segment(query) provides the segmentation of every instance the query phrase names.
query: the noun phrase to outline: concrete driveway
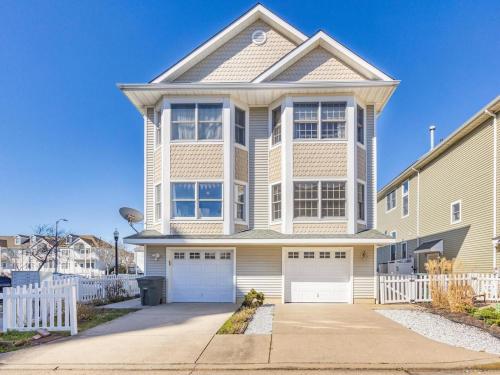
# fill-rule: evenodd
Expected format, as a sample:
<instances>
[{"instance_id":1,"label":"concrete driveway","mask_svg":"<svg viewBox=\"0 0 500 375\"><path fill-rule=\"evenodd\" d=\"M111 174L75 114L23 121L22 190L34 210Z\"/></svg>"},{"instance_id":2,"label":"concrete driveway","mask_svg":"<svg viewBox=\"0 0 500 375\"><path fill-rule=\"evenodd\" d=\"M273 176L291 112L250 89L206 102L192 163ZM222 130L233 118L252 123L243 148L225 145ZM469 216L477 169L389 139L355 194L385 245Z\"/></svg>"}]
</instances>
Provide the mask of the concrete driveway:
<instances>
[{"instance_id":1,"label":"concrete driveway","mask_svg":"<svg viewBox=\"0 0 500 375\"><path fill-rule=\"evenodd\" d=\"M204 303L190 304L179 303L152 307L138 311L86 331L76 337L40 346L0 355L0 363L13 366L45 365L87 365L98 364L117 365L172 364L195 363L218 329L238 306L231 304L208 304Z\"/></svg>"}]
</instances>

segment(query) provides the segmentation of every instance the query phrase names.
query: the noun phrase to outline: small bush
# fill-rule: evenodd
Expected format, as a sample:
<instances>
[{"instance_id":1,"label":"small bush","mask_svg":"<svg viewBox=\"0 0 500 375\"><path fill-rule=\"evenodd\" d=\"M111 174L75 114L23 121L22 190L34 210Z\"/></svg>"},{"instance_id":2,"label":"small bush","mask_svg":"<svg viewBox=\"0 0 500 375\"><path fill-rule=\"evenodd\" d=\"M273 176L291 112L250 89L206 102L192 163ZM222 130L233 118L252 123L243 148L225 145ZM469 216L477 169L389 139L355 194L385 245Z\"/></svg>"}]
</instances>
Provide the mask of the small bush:
<instances>
[{"instance_id":1,"label":"small bush","mask_svg":"<svg viewBox=\"0 0 500 375\"><path fill-rule=\"evenodd\" d=\"M247 327L249 322L253 316L256 310L256 307L242 307L234 313L222 326L217 333L220 334L243 334Z\"/></svg>"},{"instance_id":2,"label":"small bush","mask_svg":"<svg viewBox=\"0 0 500 375\"><path fill-rule=\"evenodd\" d=\"M97 310L94 305L90 304L77 303L77 318L78 322L90 321L90 320L94 319L97 314Z\"/></svg>"},{"instance_id":3,"label":"small bush","mask_svg":"<svg viewBox=\"0 0 500 375\"><path fill-rule=\"evenodd\" d=\"M258 292L253 289L251 289L245 296L243 301L242 306L247 307L258 307L263 305L264 299L264 295L262 292Z\"/></svg>"},{"instance_id":4,"label":"small bush","mask_svg":"<svg viewBox=\"0 0 500 375\"><path fill-rule=\"evenodd\" d=\"M105 291L108 302L111 303L120 302L126 299L126 291L121 280L114 280L114 281L110 283L105 286Z\"/></svg>"},{"instance_id":5,"label":"small bush","mask_svg":"<svg viewBox=\"0 0 500 375\"><path fill-rule=\"evenodd\" d=\"M463 281L454 280L452 276L451 282L450 280L447 291L448 302L449 308L451 312L465 312L473 307L474 290L469 284Z\"/></svg>"}]
</instances>

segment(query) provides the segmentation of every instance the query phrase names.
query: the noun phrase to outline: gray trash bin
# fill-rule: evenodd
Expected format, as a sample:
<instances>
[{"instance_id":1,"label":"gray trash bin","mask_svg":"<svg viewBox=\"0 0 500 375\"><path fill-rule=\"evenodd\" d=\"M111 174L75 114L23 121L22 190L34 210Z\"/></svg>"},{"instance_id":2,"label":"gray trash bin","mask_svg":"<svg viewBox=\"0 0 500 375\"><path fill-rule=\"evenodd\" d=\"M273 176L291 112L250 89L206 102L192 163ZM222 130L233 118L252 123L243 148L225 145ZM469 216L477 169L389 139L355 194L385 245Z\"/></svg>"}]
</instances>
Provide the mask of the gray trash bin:
<instances>
[{"instance_id":1,"label":"gray trash bin","mask_svg":"<svg viewBox=\"0 0 500 375\"><path fill-rule=\"evenodd\" d=\"M140 289L141 305L154 306L160 304L162 297L162 291L165 278L161 276L145 276L137 279L138 285Z\"/></svg>"}]
</instances>

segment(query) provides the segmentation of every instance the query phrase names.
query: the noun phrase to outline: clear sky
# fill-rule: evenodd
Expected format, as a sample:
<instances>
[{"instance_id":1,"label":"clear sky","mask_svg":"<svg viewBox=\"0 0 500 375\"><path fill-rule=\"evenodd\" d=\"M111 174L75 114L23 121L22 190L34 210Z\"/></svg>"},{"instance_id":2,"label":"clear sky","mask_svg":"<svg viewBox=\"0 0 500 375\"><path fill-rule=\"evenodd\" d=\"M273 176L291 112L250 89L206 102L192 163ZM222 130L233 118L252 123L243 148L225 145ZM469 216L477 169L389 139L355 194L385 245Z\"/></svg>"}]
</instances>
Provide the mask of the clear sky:
<instances>
[{"instance_id":1,"label":"clear sky","mask_svg":"<svg viewBox=\"0 0 500 375\"><path fill-rule=\"evenodd\" d=\"M62 216L69 220L64 229L78 233L94 233L110 239L115 226L125 235L132 232L118 215L118 207L125 205L143 209L143 130L141 116L116 87L116 82L139 83L148 81L253 6L254 2L237 0L227 1L123 1L50 1L1 0L0 8L0 234L29 233L36 224L53 222ZM428 149L428 125L437 124L437 139L445 137L500 92L500 1L285 1L269 0L263 4L308 35L322 29L375 65L402 82L378 121L379 159L379 186L383 185Z\"/></svg>"}]
</instances>

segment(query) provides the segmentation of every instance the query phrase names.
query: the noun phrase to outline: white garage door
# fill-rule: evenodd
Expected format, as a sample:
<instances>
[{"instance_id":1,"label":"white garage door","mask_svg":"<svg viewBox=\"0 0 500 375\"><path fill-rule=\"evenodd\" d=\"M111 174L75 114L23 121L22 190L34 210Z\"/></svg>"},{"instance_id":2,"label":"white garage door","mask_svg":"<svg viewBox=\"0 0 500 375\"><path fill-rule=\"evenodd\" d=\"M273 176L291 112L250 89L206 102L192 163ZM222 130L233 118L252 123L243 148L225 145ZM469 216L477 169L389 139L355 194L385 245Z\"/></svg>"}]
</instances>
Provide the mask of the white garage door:
<instances>
[{"instance_id":1,"label":"white garage door","mask_svg":"<svg viewBox=\"0 0 500 375\"><path fill-rule=\"evenodd\" d=\"M284 249L285 262L285 302L351 302L351 249L307 250Z\"/></svg>"},{"instance_id":2,"label":"white garage door","mask_svg":"<svg viewBox=\"0 0 500 375\"><path fill-rule=\"evenodd\" d=\"M170 302L232 302L234 293L233 265L234 259L234 254L232 250L184 250L180 251L175 250L171 256L172 261L169 291L171 294Z\"/></svg>"}]
</instances>

